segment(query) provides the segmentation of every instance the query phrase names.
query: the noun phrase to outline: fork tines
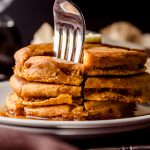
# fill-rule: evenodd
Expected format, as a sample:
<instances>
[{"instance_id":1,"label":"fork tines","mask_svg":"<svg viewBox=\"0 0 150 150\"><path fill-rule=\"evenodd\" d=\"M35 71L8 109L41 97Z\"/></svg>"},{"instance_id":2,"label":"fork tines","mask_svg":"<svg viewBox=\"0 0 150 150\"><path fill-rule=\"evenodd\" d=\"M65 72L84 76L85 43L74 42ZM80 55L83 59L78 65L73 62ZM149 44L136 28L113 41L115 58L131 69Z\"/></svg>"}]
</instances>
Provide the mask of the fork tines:
<instances>
[{"instance_id":1,"label":"fork tines","mask_svg":"<svg viewBox=\"0 0 150 150\"><path fill-rule=\"evenodd\" d=\"M54 50L56 57L70 61L72 61L75 63L81 62L80 61L80 60L82 53L82 48L84 40L85 32L85 24L83 16L80 10L73 4L72 4L66 0L56 0L54 6L54 18L55 26L54 45Z\"/></svg>"}]
</instances>

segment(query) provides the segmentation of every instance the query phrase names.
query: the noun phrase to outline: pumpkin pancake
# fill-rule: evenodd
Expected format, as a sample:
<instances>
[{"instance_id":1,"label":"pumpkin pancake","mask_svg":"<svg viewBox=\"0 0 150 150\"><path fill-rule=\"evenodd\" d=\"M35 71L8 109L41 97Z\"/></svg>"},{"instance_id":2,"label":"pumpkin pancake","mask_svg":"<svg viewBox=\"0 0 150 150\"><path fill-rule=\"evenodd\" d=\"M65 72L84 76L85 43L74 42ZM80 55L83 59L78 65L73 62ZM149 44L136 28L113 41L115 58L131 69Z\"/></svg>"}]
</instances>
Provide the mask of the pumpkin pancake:
<instances>
[{"instance_id":1,"label":"pumpkin pancake","mask_svg":"<svg viewBox=\"0 0 150 150\"><path fill-rule=\"evenodd\" d=\"M150 75L147 73L143 73L145 74L135 76L121 77L90 77L86 79L84 90L84 99L89 100L95 100L99 101L108 100L113 100L127 102L141 102L139 103L145 102L149 102L150 98L150 94L149 89L150 91L150 85L148 84L146 84L150 82Z\"/></svg>"},{"instance_id":2,"label":"pumpkin pancake","mask_svg":"<svg viewBox=\"0 0 150 150\"><path fill-rule=\"evenodd\" d=\"M61 119L62 120L85 120L85 117L89 114L83 110L83 106L72 107L71 105L59 105L57 106L53 106L37 107L25 107L24 110L25 114L27 118L34 118L38 117L42 118L46 118L50 120L57 120L55 119L59 120Z\"/></svg>"},{"instance_id":3,"label":"pumpkin pancake","mask_svg":"<svg viewBox=\"0 0 150 150\"><path fill-rule=\"evenodd\" d=\"M133 103L124 103L115 101L111 100L113 101L100 101L102 102L94 101L87 101L84 103L85 109L89 114L87 118L88 119L94 120L97 119L107 119L120 118L124 117L133 116L134 113L133 113L135 109L135 104Z\"/></svg>"},{"instance_id":4,"label":"pumpkin pancake","mask_svg":"<svg viewBox=\"0 0 150 150\"><path fill-rule=\"evenodd\" d=\"M64 84L75 85L80 85L83 79L84 69L84 65L82 64L75 64L72 62L70 62L53 57L47 56L35 56L28 58L22 65L21 63L17 63L17 61L16 59L16 64L14 68L14 72L17 76L33 82L34 81L50 83ZM22 57L21 55L20 57Z\"/></svg>"},{"instance_id":5,"label":"pumpkin pancake","mask_svg":"<svg viewBox=\"0 0 150 150\"><path fill-rule=\"evenodd\" d=\"M42 98L49 97L56 97L62 94L68 94L74 97L80 97L81 95L81 87L77 86L66 85L60 84L49 84L45 83L31 82L28 81L20 78L13 75L10 80L10 84L12 88L19 96L23 98L26 97L39 97L37 98L42 97Z\"/></svg>"},{"instance_id":6,"label":"pumpkin pancake","mask_svg":"<svg viewBox=\"0 0 150 150\"><path fill-rule=\"evenodd\" d=\"M36 116L38 119L43 118L53 120L75 120L73 119L81 120L85 118L83 117L88 115L87 114L83 109L83 106L63 104L59 105L51 105L53 106L48 105L48 102L45 106L45 104L42 106L36 103L36 104L26 103L26 105L25 106L22 102L21 104L20 101L17 96L17 95L12 93L12 94L9 95L6 102L6 107L8 112L8 116L15 117L20 116L28 118L32 118L36 119ZM30 105L27 105L28 104Z\"/></svg>"},{"instance_id":7,"label":"pumpkin pancake","mask_svg":"<svg viewBox=\"0 0 150 150\"><path fill-rule=\"evenodd\" d=\"M22 98L16 95L16 93L11 94L12 96L15 95L16 99L17 99L17 103L23 106L30 106L34 107L43 106L49 106L54 105L67 104L76 106L77 105L81 105L82 103L82 98L80 98L76 97L76 98L71 96L71 95L66 94L62 94L54 98Z\"/></svg>"},{"instance_id":8,"label":"pumpkin pancake","mask_svg":"<svg viewBox=\"0 0 150 150\"><path fill-rule=\"evenodd\" d=\"M144 64L145 64L148 57L146 52L143 50L136 50L130 49L130 50L123 48L112 47L105 45L99 45L99 47L90 47L85 49L84 52L84 56L83 61L87 75L92 75L90 76L99 75L129 75L143 73L145 70Z\"/></svg>"}]
</instances>

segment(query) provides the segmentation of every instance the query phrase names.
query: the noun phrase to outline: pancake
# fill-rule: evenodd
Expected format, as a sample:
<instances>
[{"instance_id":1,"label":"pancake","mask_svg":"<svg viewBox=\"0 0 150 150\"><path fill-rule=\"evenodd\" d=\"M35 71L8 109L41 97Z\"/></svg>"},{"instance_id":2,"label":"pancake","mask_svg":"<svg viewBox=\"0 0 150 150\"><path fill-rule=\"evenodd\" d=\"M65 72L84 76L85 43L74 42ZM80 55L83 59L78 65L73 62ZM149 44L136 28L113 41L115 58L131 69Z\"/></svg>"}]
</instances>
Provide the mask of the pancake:
<instances>
[{"instance_id":1,"label":"pancake","mask_svg":"<svg viewBox=\"0 0 150 150\"><path fill-rule=\"evenodd\" d=\"M144 74L136 76L129 76L125 78L119 77L120 78L108 77L95 77L87 78L86 83L85 81L84 95L84 99L89 100L104 101L109 100L113 100L127 102L133 102L138 103L149 102L150 100L150 84L149 86L150 79L150 75L147 73Z\"/></svg>"},{"instance_id":2,"label":"pancake","mask_svg":"<svg viewBox=\"0 0 150 150\"><path fill-rule=\"evenodd\" d=\"M75 110L76 108L70 105L56 105L58 106L53 106L37 107L24 107L24 111L26 116L40 117L45 118L49 118L53 117L62 116L64 118L74 118L75 115L79 115L79 113L83 113L79 111L81 111L80 108L78 112L77 110L75 114L74 112L74 108ZM82 110L83 112L83 106L78 106L76 107L80 107Z\"/></svg>"},{"instance_id":3,"label":"pancake","mask_svg":"<svg viewBox=\"0 0 150 150\"><path fill-rule=\"evenodd\" d=\"M13 75L10 80L10 83L11 87L19 96L23 98L26 97L35 97L33 98L40 97L56 97L62 94L68 94L74 97L80 97L81 95L81 87L77 86L66 85L60 84L50 84L44 83L30 82L23 79L17 77Z\"/></svg>"},{"instance_id":4,"label":"pancake","mask_svg":"<svg viewBox=\"0 0 150 150\"><path fill-rule=\"evenodd\" d=\"M24 109L26 117L27 118L32 118L37 119L35 118L39 119L39 117L42 118L47 118L49 120L85 120L85 117L89 114L83 110L83 106L72 107L71 105L60 105L58 106L54 106L38 107L25 107Z\"/></svg>"},{"instance_id":5,"label":"pancake","mask_svg":"<svg viewBox=\"0 0 150 150\"><path fill-rule=\"evenodd\" d=\"M36 56L28 58L23 64L16 63L15 67L14 68L14 72L17 76L25 79L29 81L34 81L51 83L75 85L80 85L83 79L84 69L84 65L82 64L75 64L72 62L67 62L69 61L59 59L54 57L46 56Z\"/></svg>"},{"instance_id":6,"label":"pancake","mask_svg":"<svg viewBox=\"0 0 150 150\"><path fill-rule=\"evenodd\" d=\"M100 102L96 101L87 101L84 103L85 109L89 114L87 118L86 119L94 120L101 119L106 119L121 118L131 116L133 116L133 113L135 109L135 104L133 103L123 103L115 101L104 101Z\"/></svg>"},{"instance_id":7,"label":"pancake","mask_svg":"<svg viewBox=\"0 0 150 150\"><path fill-rule=\"evenodd\" d=\"M37 120L38 119L42 118L40 119L58 120L75 120L73 119L81 120L85 118L83 117L88 115L87 114L83 109L83 106L77 106L64 104L62 105L57 105L49 106L51 105L46 106L42 105L44 106L37 105L33 107L32 106L34 105L30 105L26 106L21 104L16 94L10 94L7 99L6 103L6 107L8 112L8 116L15 117L20 116L18 117L32 118L36 119L37 116Z\"/></svg>"},{"instance_id":8,"label":"pancake","mask_svg":"<svg viewBox=\"0 0 150 150\"><path fill-rule=\"evenodd\" d=\"M77 105L81 105L82 103L82 98L78 98L77 96L77 98L73 97L70 95L66 94L62 94L58 96L55 98L22 98L18 96L14 93L10 95L13 95L11 96L15 95L16 99L16 100L18 103L19 104L25 106L30 106L34 107L41 106L49 106L54 105L67 104L76 106Z\"/></svg>"},{"instance_id":9,"label":"pancake","mask_svg":"<svg viewBox=\"0 0 150 150\"><path fill-rule=\"evenodd\" d=\"M146 86L150 87L149 86L150 78L150 74L148 73L143 73L145 74L130 76L123 77L121 76L118 77L114 76L107 76L91 77L87 77L86 81L85 82L85 87L83 88L110 88L114 89L112 88L118 89L116 88L121 89L140 89Z\"/></svg>"},{"instance_id":10,"label":"pancake","mask_svg":"<svg viewBox=\"0 0 150 150\"><path fill-rule=\"evenodd\" d=\"M85 91L84 98L88 100L99 101L106 101L111 100L125 102L129 103L131 102L140 103L145 102L149 102L150 100L145 98L145 96L141 93L140 89L139 91L121 90L115 89L116 90L108 89L103 89L103 93L101 90L94 89L96 90L92 92L89 90L90 91ZM134 94L131 94L132 93Z\"/></svg>"},{"instance_id":11,"label":"pancake","mask_svg":"<svg viewBox=\"0 0 150 150\"><path fill-rule=\"evenodd\" d=\"M104 45L98 46L100 47L90 47L85 49L87 50L84 50L84 56L83 61L87 75L127 75L143 73L145 71L144 64L145 64L148 57L146 52L143 50L134 50L130 49L130 50L122 48L112 47Z\"/></svg>"}]
</instances>

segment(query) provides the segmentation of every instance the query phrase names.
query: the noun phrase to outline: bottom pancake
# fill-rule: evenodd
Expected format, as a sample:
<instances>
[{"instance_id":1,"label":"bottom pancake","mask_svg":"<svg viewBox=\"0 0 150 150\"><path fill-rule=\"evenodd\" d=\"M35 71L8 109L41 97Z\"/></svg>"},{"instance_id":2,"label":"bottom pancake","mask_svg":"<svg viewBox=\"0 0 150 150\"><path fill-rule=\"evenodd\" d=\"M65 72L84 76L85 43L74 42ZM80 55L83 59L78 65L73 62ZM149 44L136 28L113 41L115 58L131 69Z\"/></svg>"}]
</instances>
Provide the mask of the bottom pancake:
<instances>
[{"instance_id":1,"label":"bottom pancake","mask_svg":"<svg viewBox=\"0 0 150 150\"><path fill-rule=\"evenodd\" d=\"M24 110L26 117L30 118L34 117L38 117L45 118L49 119L53 117L60 117L67 120L83 120L84 118L87 114L87 113L83 111L83 106L72 107L71 105L60 105L56 106L52 106L38 107L24 107Z\"/></svg>"},{"instance_id":2,"label":"bottom pancake","mask_svg":"<svg viewBox=\"0 0 150 150\"><path fill-rule=\"evenodd\" d=\"M23 105L18 98L19 97L15 94L10 94L7 99L6 103L6 107L8 112L8 116L12 117L12 116L16 117L17 116L21 117L20 116L28 118L40 118L52 120L84 120L84 117L88 115L87 114L83 109L83 106L68 105L68 104L55 105L49 106L51 105L43 106L36 106L32 107L31 105L27 106L28 105Z\"/></svg>"},{"instance_id":3,"label":"bottom pancake","mask_svg":"<svg viewBox=\"0 0 150 150\"><path fill-rule=\"evenodd\" d=\"M86 101L84 104L85 109L88 113L89 114L87 118L88 119L92 120L95 119L110 119L117 118L130 117L134 115L134 112L136 107L135 103L126 103L114 101Z\"/></svg>"}]
</instances>

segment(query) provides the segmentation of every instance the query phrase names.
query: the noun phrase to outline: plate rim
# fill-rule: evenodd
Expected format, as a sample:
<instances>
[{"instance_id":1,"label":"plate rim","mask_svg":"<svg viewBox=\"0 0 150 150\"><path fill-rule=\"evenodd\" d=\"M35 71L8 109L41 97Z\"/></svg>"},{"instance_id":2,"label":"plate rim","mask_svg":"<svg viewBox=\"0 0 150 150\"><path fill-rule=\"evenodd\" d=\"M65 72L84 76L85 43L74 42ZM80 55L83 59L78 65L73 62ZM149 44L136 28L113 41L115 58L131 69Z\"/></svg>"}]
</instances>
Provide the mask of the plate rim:
<instances>
[{"instance_id":1,"label":"plate rim","mask_svg":"<svg viewBox=\"0 0 150 150\"><path fill-rule=\"evenodd\" d=\"M146 116L141 116L128 118L114 119L108 120L104 120L86 121L57 121L41 120L25 119L21 119L4 117L0 117L0 124L13 125L25 126L32 127L48 127L65 128L89 128L93 127L97 128L108 127L117 127L127 125L135 125L140 123L144 123L149 121L150 123L150 115L144 115Z\"/></svg>"}]
</instances>

